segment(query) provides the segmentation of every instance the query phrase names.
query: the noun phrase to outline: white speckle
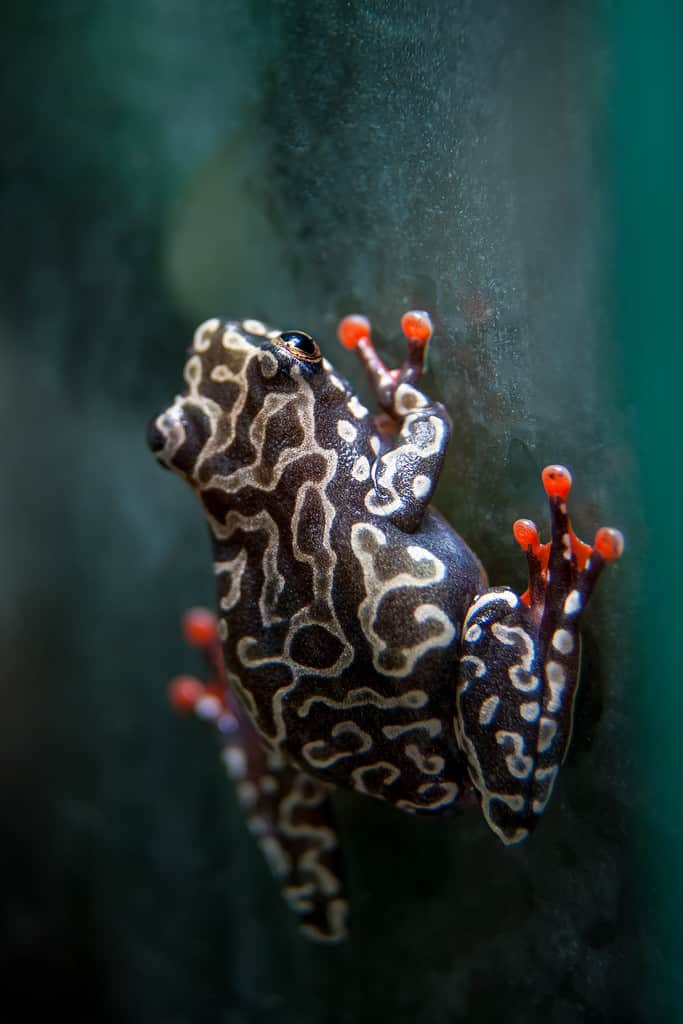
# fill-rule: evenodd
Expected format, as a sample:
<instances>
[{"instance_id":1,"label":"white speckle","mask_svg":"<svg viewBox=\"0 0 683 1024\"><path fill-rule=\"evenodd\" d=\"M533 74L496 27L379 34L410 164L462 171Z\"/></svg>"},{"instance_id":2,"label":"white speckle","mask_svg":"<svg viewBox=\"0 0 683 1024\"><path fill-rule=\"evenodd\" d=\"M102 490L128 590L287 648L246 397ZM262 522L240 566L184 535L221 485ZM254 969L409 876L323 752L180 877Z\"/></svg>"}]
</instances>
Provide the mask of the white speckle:
<instances>
[{"instance_id":1,"label":"white speckle","mask_svg":"<svg viewBox=\"0 0 683 1024\"><path fill-rule=\"evenodd\" d=\"M355 480L362 481L367 480L370 474L370 467L368 459L364 456L360 456L354 463L351 473L351 475Z\"/></svg>"},{"instance_id":2,"label":"white speckle","mask_svg":"<svg viewBox=\"0 0 683 1024\"><path fill-rule=\"evenodd\" d=\"M532 723L538 719L540 712L540 706L538 702L526 702L521 704L519 709L520 715L525 721Z\"/></svg>"},{"instance_id":3,"label":"white speckle","mask_svg":"<svg viewBox=\"0 0 683 1024\"><path fill-rule=\"evenodd\" d=\"M572 635L568 630L562 629L557 629L553 635L552 640L552 645L556 650L562 654L567 655L571 653L574 647L574 639Z\"/></svg>"},{"instance_id":4,"label":"white speckle","mask_svg":"<svg viewBox=\"0 0 683 1024\"><path fill-rule=\"evenodd\" d=\"M246 774L246 759L243 751L238 747L226 747L222 752L222 758L228 773L233 780L243 780Z\"/></svg>"},{"instance_id":5,"label":"white speckle","mask_svg":"<svg viewBox=\"0 0 683 1024\"><path fill-rule=\"evenodd\" d=\"M489 725L493 718L500 702L500 698L495 694L485 699L480 706L479 717L479 725Z\"/></svg>"},{"instance_id":6,"label":"white speckle","mask_svg":"<svg viewBox=\"0 0 683 1024\"><path fill-rule=\"evenodd\" d=\"M469 643L475 643L481 638L482 632L481 627L476 623L468 628L464 636L465 641Z\"/></svg>"},{"instance_id":7,"label":"white speckle","mask_svg":"<svg viewBox=\"0 0 683 1024\"><path fill-rule=\"evenodd\" d=\"M421 498L428 494L431 486L431 482L428 476L417 474L413 481L412 491L415 498Z\"/></svg>"},{"instance_id":8,"label":"white speckle","mask_svg":"<svg viewBox=\"0 0 683 1024\"><path fill-rule=\"evenodd\" d=\"M537 749L539 753L543 753L549 748L553 741L557 732L557 724L555 720L547 717L542 717L540 721L538 744Z\"/></svg>"},{"instance_id":9,"label":"white speckle","mask_svg":"<svg viewBox=\"0 0 683 1024\"><path fill-rule=\"evenodd\" d=\"M563 555L565 559L569 560L572 556L572 551L571 538L569 534L565 533L562 538L563 551Z\"/></svg>"},{"instance_id":10,"label":"white speckle","mask_svg":"<svg viewBox=\"0 0 683 1024\"><path fill-rule=\"evenodd\" d=\"M369 415L367 408L360 402L356 396L352 396L347 403L347 409L356 419L360 420Z\"/></svg>"},{"instance_id":11,"label":"white speckle","mask_svg":"<svg viewBox=\"0 0 683 1024\"><path fill-rule=\"evenodd\" d=\"M347 421L343 420L339 420L337 424L337 431L341 439L348 443L352 443L357 438L357 428Z\"/></svg>"},{"instance_id":12,"label":"white speckle","mask_svg":"<svg viewBox=\"0 0 683 1024\"><path fill-rule=\"evenodd\" d=\"M242 322L242 326L245 331L253 335L262 336L266 335L267 328L261 321L254 319L247 319Z\"/></svg>"},{"instance_id":13,"label":"white speckle","mask_svg":"<svg viewBox=\"0 0 683 1024\"><path fill-rule=\"evenodd\" d=\"M582 608L582 598L580 593L576 590L572 590L568 595L564 603L564 614L568 616L575 614Z\"/></svg>"},{"instance_id":14,"label":"white speckle","mask_svg":"<svg viewBox=\"0 0 683 1024\"><path fill-rule=\"evenodd\" d=\"M200 698L195 705L194 709L197 716L202 719L210 721L216 720L221 714L223 709L220 701L214 696L209 694Z\"/></svg>"}]
</instances>

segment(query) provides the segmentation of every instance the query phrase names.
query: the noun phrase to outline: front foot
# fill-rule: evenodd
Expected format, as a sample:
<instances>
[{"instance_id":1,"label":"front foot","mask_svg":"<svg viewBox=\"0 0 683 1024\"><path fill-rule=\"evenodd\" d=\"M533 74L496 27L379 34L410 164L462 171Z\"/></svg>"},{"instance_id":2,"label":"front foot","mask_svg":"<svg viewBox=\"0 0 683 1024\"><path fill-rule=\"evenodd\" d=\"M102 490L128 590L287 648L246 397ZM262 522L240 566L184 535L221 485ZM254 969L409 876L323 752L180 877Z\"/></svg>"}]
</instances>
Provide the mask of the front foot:
<instances>
[{"instance_id":1,"label":"front foot","mask_svg":"<svg viewBox=\"0 0 683 1024\"><path fill-rule=\"evenodd\" d=\"M623 553L623 537L617 529L600 528L592 546L581 541L572 530L566 506L572 477L562 465L545 467L541 478L550 502L551 542L541 544L535 524L528 520L518 520L513 527L515 538L526 553L529 566L529 587L520 598L507 588L491 589L475 599L464 622L455 729L459 744L466 756L472 781L479 793L482 810L490 827L506 845L519 842L533 829L548 802L571 738L574 701L578 686L580 663L579 621L603 567Z\"/></svg>"}]
</instances>

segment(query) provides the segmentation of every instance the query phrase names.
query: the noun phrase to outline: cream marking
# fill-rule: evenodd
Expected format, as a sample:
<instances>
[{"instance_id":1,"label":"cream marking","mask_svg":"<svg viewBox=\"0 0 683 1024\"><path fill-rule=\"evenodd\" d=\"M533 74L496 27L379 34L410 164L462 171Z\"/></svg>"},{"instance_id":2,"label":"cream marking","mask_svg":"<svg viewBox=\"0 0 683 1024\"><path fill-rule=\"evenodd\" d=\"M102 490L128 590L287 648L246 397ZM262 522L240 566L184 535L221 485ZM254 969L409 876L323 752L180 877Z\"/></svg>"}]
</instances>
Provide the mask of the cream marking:
<instances>
[{"instance_id":1,"label":"cream marking","mask_svg":"<svg viewBox=\"0 0 683 1024\"><path fill-rule=\"evenodd\" d=\"M346 920L348 912L348 903L342 899L333 899L327 906L327 917L328 931L324 932L316 926L308 922L303 922L300 929L317 940L323 942L335 942L344 938L346 934Z\"/></svg>"},{"instance_id":2,"label":"cream marking","mask_svg":"<svg viewBox=\"0 0 683 1024\"><path fill-rule=\"evenodd\" d=\"M329 383L337 390L343 393L346 391L345 385L344 384L339 377L338 377L333 373L329 373L328 376Z\"/></svg>"},{"instance_id":3,"label":"cream marking","mask_svg":"<svg viewBox=\"0 0 683 1024\"><path fill-rule=\"evenodd\" d=\"M494 694L482 701L479 712L478 720L480 725L487 725L491 724L500 703L500 697Z\"/></svg>"},{"instance_id":4,"label":"cream marking","mask_svg":"<svg viewBox=\"0 0 683 1024\"><path fill-rule=\"evenodd\" d=\"M537 721L540 713L540 704L536 701L521 703L519 710L520 715L524 720L530 723L533 723Z\"/></svg>"},{"instance_id":5,"label":"cream marking","mask_svg":"<svg viewBox=\"0 0 683 1024\"><path fill-rule=\"evenodd\" d=\"M568 533L563 533L562 539L563 557L567 560L571 560L572 556L572 551L571 538Z\"/></svg>"},{"instance_id":6,"label":"cream marking","mask_svg":"<svg viewBox=\"0 0 683 1024\"><path fill-rule=\"evenodd\" d=\"M368 479L370 475L370 465L366 456L359 456L355 461L351 471L352 478L360 482L362 482Z\"/></svg>"},{"instance_id":7,"label":"cream marking","mask_svg":"<svg viewBox=\"0 0 683 1024\"><path fill-rule=\"evenodd\" d=\"M231 372L225 364L216 364L212 369L210 373L210 379L215 382L220 383L225 382L231 379Z\"/></svg>"},{"instance_id":8,"label":"cream marking","mask_svg":"<svg viewBox=\"0 0 683 1024\"><path fill-rule=\"evenodd\" d=\"M428 775L437 775L441 773L445 766L445 759L439 755L425 755L416 744L409 744L404 747L404 752L409 759L414 763L421 772Z\"/></svg>"},{"instance_id":9,"label":"cream marking","mask_svg":"<svg viewBox=\"0 0 683 1024\"><path fill-rule=\"evenodd\" d=\"M518 690L525 693L530 693L537 689L540 681L538 676L529 672L520 665L509 666L508 675L514 687Z\"/></svg>"},{"instance_id":10,"label":"cream marking","mask_svg":"<svg viewBox=\"0 0 683 1024\"><path fill-rule=\"evenodd\" d=\"M219 637L222 643L224 643L227 641L229 633L227 621L222 616L218 622L218 631Z\"/></svg>"},{"instance_id":11,"label":"cream marking","mask_svg":"<svg viewBox=\"0 0 683 1024\"><path fill-rule=\"evenodd\" d=\"M354 394L348 401L346 406L351 415L358 420L361 420L365 418L369 415L369 411L358 399Z\"/></svg>"},{"instance_id":12,"label":"cream marking","mask_svg":"<svg viewBox=\"0 0 683 1024\"><path fill-rule=\"evenodd\" d=\"M537 750L540 753L544 753L551 745L557 733L557 723L553 718L541 717L539 725L539 732Z\"/></svg>"},{"instance_id":13,"label":"cream marking","mask_svg":"<svg viewBox=\"0 0 683 1024\"><path fill-rule=\"evenodd\" d=\"M266 327L261 321L254 319L249 319L242 321L242 329L248 333L258 336L265 336L267 331Z\"/></svg>"},{"instance_id":14,"label":"cream marking","mask_svg":"<svg viewBox=\"0 0 683 1024\"><path fill-rule=\"evenodd\" d=\"M557 712L562 706L562 694L565 688L566 682L566 673L563 667L557 662L553 661L549 661L545 668L546 678L551 692L551 696L547 706L548 712Z\"/></svg>"},{"instance_id":15,"label":"cream marking","mask_svg":"<svg viewBox=\"0 0 683 1024\"><path fill-rule=\"evenodd\" d=\"M270 379L276 374L278 367L278 362L274 355L269 351L261 350L257 356L262 376L266 379Z\"/></svg>"},{"instance_id":16,"label":"cream marking","mask_svg":"<svg viewBox=\"0 0 683 1024\"><path fill-rule=\"evenodd\" d=\"M240 781L245 778L247 769L246 758L242 748L232 746L223 748L221 756L229 776L235 781Z\"/></svg>"},{"instance_id":17,"label":"cream marking","mask_svg":"<svg viewBox=\"0 0 683 1024\"><path fill-rule=\"evenodd\" d=\"M393 784L399 777L401 773L396 766L385 761L380 761L373 764L365 765L355 769L351 772L351 776L353 787L356 791L370 795L375 795L379 789L383 789ZM379 784L370 791L365 784L365 776L370 773L375 773L380 770L384 772L384 777Z\"/></svg>"},{"instance_id":18,"label":"cream marking","mask_svg":"<svg viewBox=\"0 0 683 1024\"><path fill-rule=\"evenodd\" d=\"M464 636L465 643L475 643L482 637L482 631L480 625L474 622L467 630Z\"/></svg>"},{"instance_id":19,"label":"cream marking","mask_svg":"<svg viewBox=\"0 0 683 1024\"><path fill-rule=\"evenodd\" d=\"M382 728L382 732L387 738L392 740L404 735L415 730L426 731L431 738L441 734L442 730L442 724L440 720L436 718L431 718L426 720L411 722L400 725L387 725Z\"/></svg>"},{"instance_id":20,"label":"cream marking","mask_svg":"<svg viewBox=\"0 0 683 1024\"><path fill-rule=\"evenodd\" d=\"M573 615L580 611L582 606L582 598L580 593L576 590L572 590L567 596L564 603L564 613L567 617Z\"/></svg>"},{"instance_id":21,"label":"cream marking","mask_svg":"<svg viewBox=\"0 0 683 1024\"><path fill-rule=\"evenodd\" d=\"M337 423L337 433L342 440L348 443L352 443L356 440L357 434L357 428L355 427L349 422L345 420L339 420Z\"/></svg>"},{"instance_id":22,"label":"cream marking","mask_svg":"<svg viewBox=\"0 0 683 1024\"><path fill-rule=\"evenodd\" d=\"M507 626L496 621L491 627L491 633L502 644L508 646L517 646L520 642L522 649L520 652L520 664L527 672L531 670L535 651L533 641L529 634L521 626Z\"/></svg>"},{"instance_id":23,"label":"cream marking","mask_svg":"<svg viewBox=\"0 0 683 1024\"><path fill-rule=\"evenodd\" d=\"M511 731L500 730L495 733L496 741L503 751L508 772L515 778L522 779L528 778L534 766L533 758L524 754L525 746L524 736Z\"/></svg>"},{"instance_id":24,"label":"cream marking","mask_svg":"<svg viewBox=\"0 0 683 1024\"><path fill-rule=\"evenodd\" d=\"M509 590L489 590L474 600L467 613L463 626L464 629L467 629L472 618L480 613L491 604L495 604L503 602L511 609L516 608L519 602L517 595Z\"/></svg>"},{"instance_id":25,"label":"cream marking","mask_svg":"<svg viewBox=\"0 0 683 1024\"><path fill-rule=\"evenodd\" d=\"M269 625L283 620L274 613L285 582L284 577L278 570L277 561L280 539L277 525L266 510L262 510L252 516L246 516L232 509L226 517L224 524L218 524L215 520L211 521L220 539L228 540L238 530L249 532L265 532L267 539L262 555L261 568L263 575L263 583L259 600L259 611L263 625ZM240 579L244 572L245 565L240 574ZM230 598L230 591L226 597Z\"/></svg>"},{"instance_id":26,"label":"cream marking","mask_svg":"<svg viewBox=\"0 0 683 1024\"><path fill-rule=\"evenodd\" d=\"M226 326L221 339L222 346L226 349L232 349L240 352L252 347L242 333L233 326Z\"/></svg>"},{"instance_id":27,"label":"cream marking","mask_svg":"<svg viewBox=\"0 0 683 1024\"><path fill-rule=\"evenodd\" d=\"M289 875L292 869L292 862L290 856L276 837L271 835L261 837L259 843L260 847L271 870L275 878L279 880L283 879Z\"/></svg>"},{"instance_id":28,"label":"cream marking","mask_svg":"<svg viewBox=\"0 0 683 1024\"><path fill-rule=\"evenodd\" d=\"M541 788L547 787L543 796L532 801L532 809L534 813L539 814L543 813L550 799L554 785L559 769L557 765L545 768L537 768L534 774L534 781L539 784Z\"/></svg>"},{"instance_id":29,"label":"cream marking","mask_svg":"<svg viewBox=\"0 0 683 1024\"><path fill-rule=\"evenodd\" d=\"M276 778L269 774L262 775L259 780L259 786L263 794L269 796L278 792L279 786Z\"/></svg>"},{"instance_id":30,"label":"cream marking","mask_svg":"<svg viewBox=\"0 0 683 1024\"><path fill-rule=\"evenodd\" d=\"M404 506L406 496L400 494L395 482L404 466L409 466L413 476L413 464L419 465L442 452L446 435L446 428L443 420L434 415L429 415L425 421L424 413L415 413L405 417L400 432L401 443L385 452L377 461L375 472L375 480L385 493L378 493L374 486L365 495L365 506L371 514L385 517L391 515Z\"/></svg>"},{"instance_id":31,"label":"cream marking","mask_svg":"<svg viewBox=\"0 0 683 1024\"><path fill-rule=\"evenodd\" d=\"M357 726L354 722L349 720L337 723L332 729L330 734L331 740L340 741L341 750L334 747L331 742L326 739L320 739L303 744L302 753L307 762L313 767L319 769L328 768L342 759L366 753L372 745L372 740L370 736ZM353 742L343 745L340 737L351 737Z\"/></svg>"},{"instance_id":32,"label":"cream marking","mask_svg":"<svg viewBox=\"0 0 683 1024\"><path fill-rule=\"evenodd\" d=\"M427 407L429 403L425 396L418 390L412 386L406 383L401 383L395 391L394 402L394 409L399 416L404 416L418 409Z\"/></svg>"},{"instance_id":33,"label":"cream marking","mask_svg":"<svg viewBox=\"0 0 683 1024\"><path fill-rule=\"evenodd\" d=\"M430 586L443 580L445 576L445 564L426 549L416 545L407 546L406 552L412 563L412 571L403 571L384 579L376 559L386 544L386 536L380 529L370 524L356 522L351 529L351 547L362 569L366 595L358 608L358 616L363 633L372 649L374 669L385 675L406 677L423 654L430 650L448 646L455 636L455 629L443 610L434 604L426 603L415 608L412 619L420 625L437 626L425 631L425 638L409 646L402 646L397 640L391 643L379 635L376 628L381 603L388 594L402 587L414 588ZM391 654L394 667L386 667L382 655Z\"/></svg>"},{"instance_id":34,"label":"cream marking","mask_svg":"<svg viewBox=\"0 0 683 1024\"><path fill-rule=\"evenodd\" d=\"M463 655L460 660L461 664L466 665L472 665L474 670L474 674L476 678L482 678L486 676L487 672L486 665L482 659L476 656L470 655ZM460 690L464 690L463 686Z\"/></svg>"},{"instance_id":35,"label":"cream marking","mask_svg":"<svg viewBox=\"0 0 683 1024\"><path fill-rule=\"evenodd\" d=\"M214 562L214 572L216 576L222 576L227 573L230 578L228 592L220 597L219 606L223 612L229 611L238 604L241 594L241 582L247 563L248 557L246 551L243 547L235 558L225 561Z\"/></svg>"},{"instance_id":36,"label":"cream marking","mask_svg":"<svg viewBox=\"0 0 683 1024\"><path fill-rule=\"evenodd\" d=\"M572 634L566 629L557 629L554 633L552 639L552 646L560 653L564 655L569 655L572 651L574 647L574 639Z\"/></svg>"},{"instance_id":37,"label":"cream marking","mask_svg":"<svg viewBox=\"0 0 683 1024\"><path fill-rule=\"evenodd\" d=\"M421 811L434 811L442 807L452 804L458 796L460 787L454 782L442 782L427 782L419 786L417 792L421 796L425 796L432 791L436 791L434 799L428 802L415 802L408 800L399 800L396 806L404 810Z\"/></svg>"},{"instance_id":38,"label":"cream marking","mask_svg":"<svg viewBox=\"0 0 683 1024\"><path fill-rule=\"evenodd\" d=\"M381 448L381 444L380 439L376 435L372 435L369 441L370 447L376 457L378 455Z\"/></svg>"},{"instance_id":39,"label":"cream marking","mask_svg":"<svg viewBox=\"0 0 683 1024\"><path fill-rule=\"evenodd\" d=\"M430 492L431 486L431 482L430 478L422 474L415 475L412 485L412 490L413 496L417 499L423 498Z\"/></svg>"},{"instance_id":40,"label":"cream marking","mask_svg":"<svg viewBox=\"0 0 683 1024\"><path fill-rule=\"evenodd\" d=\"M217 318L213 318L206 321L199 325L194 333L193 340L193 349L199 353L207 351L211 345L212 337L221 326L221 322Z\"/></svg>"},{"instance_id":41,"label":"cream marking","mask_svg":"<svg viewBox=\"0 0 683 1024\"><path fill-rule=\"evenodd\" d=\"M258 791L254 783L249 780L245 780L238 783L237 787L237 794L240 801L244 807L248 809L255 806L258 800Z\"/></svg>"},{"instance_id":42,"label":"cream marking","mask_svg":"<svg viewBox=\"0 0 683 1024\"><path fill-rule=\"evenodd\" d=\"M345 710L355 707L364 707L368 705L390 710L405 708L418 709L425 706L429 700L427 694L421 690L413 690L394 696L386 697L369 688L365 687L349 691L342 701L335 701L323 695L317 694L307 699L298 710L299 717L306 717L313 705L319 703L334 709Z\"/></svg>"}]
</instances>

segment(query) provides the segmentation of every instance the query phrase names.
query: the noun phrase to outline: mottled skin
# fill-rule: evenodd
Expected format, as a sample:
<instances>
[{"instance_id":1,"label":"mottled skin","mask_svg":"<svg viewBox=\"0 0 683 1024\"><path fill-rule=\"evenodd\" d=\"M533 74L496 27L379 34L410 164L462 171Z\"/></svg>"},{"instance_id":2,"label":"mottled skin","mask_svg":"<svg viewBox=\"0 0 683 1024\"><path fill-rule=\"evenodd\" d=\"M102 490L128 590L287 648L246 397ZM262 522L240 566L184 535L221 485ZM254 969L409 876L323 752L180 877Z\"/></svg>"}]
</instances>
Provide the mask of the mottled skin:
<instances>
[{"instance_id":1,"label":"mottled skin","mask_svg":"<svg viewBox=\"0 0 683 1024\"><path fill-rule=\"evenodd\" d=\"M306 334L271 330L256 320L232 324L212 319L198 328L185 369L186 390L150 426L150 445L160 462L183 476L201 498L212 536L223 659L212 654L222 700L197 712L215 720L223 737L226 761L248 811L250 823L304 928L316 938L332 940L343 936L345 910L328 787L341 785L385 800L408 812L445 813L475 788L488 823L506 844L525 838L545 806L570 737L579 658L578 617L603 562L619 553L616 532L585 556L568 524L565 493L549 491L554 543L544 548L529 532L522 537L532 573L527 602L507 590L489 591L481 564L462 539L429 504L442 464L450 432L449 415L417 388L426 338L408 340L409 357L401 371L387 371L366 336L357 346L384 414L369 414Z\"/></svg>"}]
</instances>

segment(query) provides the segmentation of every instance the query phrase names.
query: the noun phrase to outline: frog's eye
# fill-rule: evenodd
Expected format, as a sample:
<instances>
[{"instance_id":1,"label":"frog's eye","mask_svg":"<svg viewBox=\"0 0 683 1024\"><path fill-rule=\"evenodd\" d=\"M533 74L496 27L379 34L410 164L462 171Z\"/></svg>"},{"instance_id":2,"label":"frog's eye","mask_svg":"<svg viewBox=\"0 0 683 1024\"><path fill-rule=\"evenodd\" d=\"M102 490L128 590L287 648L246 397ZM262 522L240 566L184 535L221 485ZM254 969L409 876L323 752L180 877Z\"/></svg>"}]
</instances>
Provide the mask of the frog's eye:
<instances>
[{"instance_id":1,"label":"frog's eye","mask_svg":"<svg viewBox=\"0 0 683 1024\"><path fill-rule=\"evenodd\" d=\"M301 360L308 362L318 362L321 358L321 353L318 345L312 337L303 331L286 331L281 333L277 340L294 355Z\"/></svg>"}]
</instances>

